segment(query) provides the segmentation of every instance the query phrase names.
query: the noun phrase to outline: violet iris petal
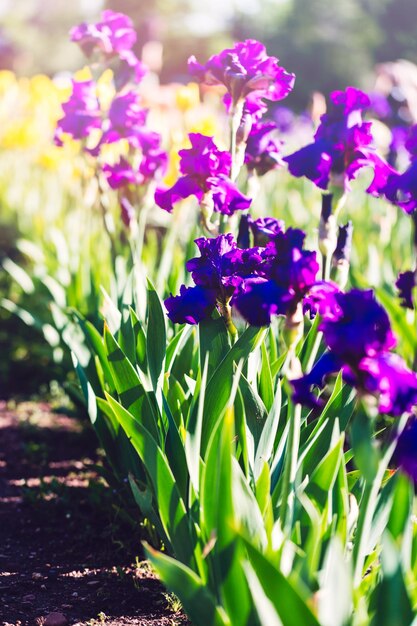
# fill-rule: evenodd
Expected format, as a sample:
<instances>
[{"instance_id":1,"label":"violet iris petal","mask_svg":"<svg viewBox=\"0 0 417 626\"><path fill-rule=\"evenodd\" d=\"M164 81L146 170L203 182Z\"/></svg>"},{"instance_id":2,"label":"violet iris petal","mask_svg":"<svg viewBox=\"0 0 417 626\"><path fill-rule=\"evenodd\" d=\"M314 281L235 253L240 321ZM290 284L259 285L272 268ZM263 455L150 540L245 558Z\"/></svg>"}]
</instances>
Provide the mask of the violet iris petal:
<instances>
[{"instance_id":1,"label":"violet iris petal","mask_svg":"<svg viewBox=\"0 0 417 626\"><path fill-rule=\"evenodd\" d=\"M175 203L192 195L196 196L200 202L203 196L203 192L194 179L189 176L182 176L171 188L165 189L157 189L155 193L155 203L161 208L171 213Z\"/></svg>"},{"instance_id":2,"label":"violet iris petal","mask_svg":"<svg viewBox=\"0 0 417 626\"><path fill-rule=\"evenodd\" d=\"M361 380L361 384L365 390L373 394L378 394L379 401L378 406L380 412L398 416L404 413L410 412L417 403L417 377L416 373L408 369L402 358L395 354L387 352L385 352L375 357L367 357L361 360L358 369L358 375Z\"/></svg>"},{"instance_id":3,"label":"violet iris petal","mask_svg":"<svg viewBox=\"0 0 417 626\"><path fill-rule=\"evenodd\" d=\"M216 300L216 293L214 290L206 289L200 286L190 287L186 288L183 284L180 289L180 295L168 297L165 301L165 306L168 312L168 317L175 323L180 323L197 324L204 319L208 318L211 314L214 308Z\"/></svg>"},{"instance_id":4,"label":"violet iris petal","mask_svg":"<svg viewBox=\"0 0 417 626\"><path fill-rule=\"evenodd\" d=\"M331 351L342 359L344 363L355 366L364 356L373 356L383 351L389 350L395 346L396 341L391 329L389 319L387 314L380 304L376 301L372 290L363 291L356 289L346 293L336 293L334 297L340 312L334 317L323 319L319 328L323 331L326 343Z\"/></svg>"},{"instance_id":5,"label":"violet iris petal","mask_svg":"<svg viewBox=\"0 0 417 626\"><path fill-rule=\"evenodd\" d=\"M291 295L288 291L277 285L275 281L257 277L245 280L243 289L233 298L232 303L248 323L255 326L266 326L270 324L272 315L281 314L285 314L288 307L288 303L291 299Z\"/></svg>"},{"instance_id":6,"label":"violet iris petal","mask_svg":"<svg viewBox=\"0 0 417 626\"><path fill-rule=\"evenodd\" d=\"M342 363L339 358L332 353L328 352L323 355L317 362L309 373L302 377L291 381L292 386L294 391L293 396L293 401L312 408L321 407L323 403L312 391L312 387L322 387L326 377L339 371L342 367Z\"/></svg>"},{"instance_id":7,"label":"violet iris petal","mask_svg":"<svg viewBox=\"0 0 417 626\"><path fill-rule=\"evenodd\" d=\"M60 138L61 133L66 133L70 135L75 139L83 139L88 137L92 130L101 128L101 114L98 100L96 94L96 84L92 81L79 82L72 80L72 92L68 101L62 104L62 109L65 115L57 122L57 133L56 137L57 143L61 143Z\"/></svg>"}]
</instances>

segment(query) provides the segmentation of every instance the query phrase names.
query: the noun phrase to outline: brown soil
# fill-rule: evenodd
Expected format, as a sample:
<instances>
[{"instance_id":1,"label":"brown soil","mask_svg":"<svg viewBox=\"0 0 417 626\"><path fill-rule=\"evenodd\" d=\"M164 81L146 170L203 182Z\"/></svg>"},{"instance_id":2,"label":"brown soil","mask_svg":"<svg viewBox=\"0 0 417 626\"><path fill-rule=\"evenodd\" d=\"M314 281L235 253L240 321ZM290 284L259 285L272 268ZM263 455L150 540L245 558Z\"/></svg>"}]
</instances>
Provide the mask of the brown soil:
<instances>
[{"instance_id":1,"label":"brown soil","mask_svg":"<svg viewBox=\"0 0 417 626\"><path fill-rule=\"evenodd\" d=\"M94 433L75 419L52 413L48 404L25 403L15 406L0 401L0 625L39 626L53 612L65 614L68 624L80 626L169 626L189 624L174 599L166 593L141 555L140 529L120 505L120 497L106 484L97 471L96 464L100 463Z\"/></svg>"}]
</instances>

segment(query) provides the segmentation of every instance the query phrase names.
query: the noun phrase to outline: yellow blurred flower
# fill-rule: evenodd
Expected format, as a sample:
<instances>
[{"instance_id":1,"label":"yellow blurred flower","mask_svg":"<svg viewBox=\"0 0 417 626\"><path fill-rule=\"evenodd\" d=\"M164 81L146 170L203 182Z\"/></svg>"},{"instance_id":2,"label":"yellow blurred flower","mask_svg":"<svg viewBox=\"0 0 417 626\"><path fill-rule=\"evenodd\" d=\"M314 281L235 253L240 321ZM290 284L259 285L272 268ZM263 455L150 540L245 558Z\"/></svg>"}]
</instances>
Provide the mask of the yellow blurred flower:
<instances>
[{"instance_id":1,"label":"yellow blurred flower","mask_svg":"<svg viewBox=\"0 0 417 626\"><path fill-rule=\"evenodd\" d=\"M184 112L188 110L198 106L200 102L200 97L199 86L195 83L191 83L179 86L176 91L175 97L175 101L176 105L180 110Z\"/></svg>"}]
</instances>

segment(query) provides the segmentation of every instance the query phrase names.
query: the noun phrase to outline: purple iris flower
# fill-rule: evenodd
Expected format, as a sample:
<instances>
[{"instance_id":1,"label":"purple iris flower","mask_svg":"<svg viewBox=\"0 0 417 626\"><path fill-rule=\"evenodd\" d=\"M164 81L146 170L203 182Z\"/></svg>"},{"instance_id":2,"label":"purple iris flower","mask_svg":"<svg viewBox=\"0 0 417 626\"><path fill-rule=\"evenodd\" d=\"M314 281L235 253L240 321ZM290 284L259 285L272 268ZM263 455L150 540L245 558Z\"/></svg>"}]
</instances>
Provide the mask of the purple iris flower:
<instances>
[{"instance_id":1,"label":"purple iris flower","mask_svg":"<svg viewBox=\"0 0 417 626\"><path fill-rule=\"evenodd\" d=\"M334 297L339 308L339 314L329 319L324 318L320 326L325 338L326 343L330 350L341 358L343 362L354 367L364 356L372 356L391 349L395 346L396 341L391 329L390 323L387 313L376 300L372 290L365 291L354 289L346 293L338 293Z\"/></svg>"},{"instance_id":2,"label":"purple iris flower","mask_svg":"<svg viewBox=\"0 0 417 626\"><path fill-rule=\"evenodd\" d=\"M182 285L178 296L171 296L166 299L164 303L168 312L168 316L172 322L181 324L183 323L196 324L209 317L214 309L216 301L216 291L199 286L189 287Z\"/></svg>"},{"instance_id":3,"label":"purple iris flower","mask_svg":"<svg viewBox=\"0 0 417 626\"><path fill-rule=\"evenodd\" d=\"M305 313L309 312L311 317L315 317L317 314L326 319L331 319L336 317L339 312L339 307L335 295L340 293L340 288L335 283L328 281L317 281L310 289L303 301L303 308Z\"/></svg>"},{"instance_id":4,"label":"purple iris flower","mask_svg":"<svg viewBox=\"0 0 417 626\"><path fill-rule=\"evenodd\" d=\"M239 210L245 210L250 206L251 200L242 194L234 183L229 178L231 166L231 156L229 152L219 150L215 144L212 137L208 137L197 133L191 133L189 137L191 144L191 148L180 151L180 172L183 174L171 188L165 189L158 189L155 194L155 203L168 212L172 212L174 204L180 200L195 195L200 203L207 192L211 195L215 211L230 215Z\"/></svg>"},{"instance_id":5,"label":"purple iris flower","mask_svg":"<svg viewBox=\"0 0 417 626\"><path fill-rule=\"evenodd\" d=\"M405 147L409 153L411 162L407 170L401 174L391 168L387 176L378 181L377 184L373 183L373 194L379 196L383 196L392 203L402 208L406 213L411 214L417 209L417 124L410 129L407 140L405 142Z\"/></svg>"},{"instance_id":6,"label":"purple iris flower","mask_svg":"<svg viewBox=\"0 0 417 626\"><path fill-rule=\"evenodd\" d=\"M251 280L245 280L243 287L234 295L232 303L244 318L252 324L261 326L270 323L271 316L275 314L292 315L296 310L298 305L316 281L316 277L319 267L315 253L303 249L305 234L299 230L290 228L285 233L280 231L266 247L263 254L264 262L257 267L258 276Z\"/></svg>"},{"instance_id":7,"label":"purple iris flower","mask_svg":"<svg viewBox=\"0 0 417 626\"><path fill-rule=\"evenodd\" d=\"M70 32L71 41L78 43L86 56L91 56L93 52L97 49L107 55L114 55L131 49L135 43L137 37L131 20L127 15L108 10L102 12L102 20L94 24L83 23L72 28Z\"/></svg>"},{"instance_id":8,"label":"purple iris flower","mask_svg":"<svg viewBox=\"0 0 417 626\"><path fill-rule=\"evenodd\" d=\"M357 383L367 392L378 396L380 412L397 416L410 411L417 402L417 377L416 373L408 369L402 358L393 353L386 352L374 357L366 357L360 361L357 372Z\"/></svg>"},{"instance_id":9,"label":"purple iris flower","mask_svg":"<svg viewBox=\"0 0 417 626\"><path fill-rule=\"evenodd\" d=\"M132 147L139 148L145 152L159 148L160 144L160 134L150 130L145 126L147 117L148 111L140 106L137 93L134 91L128 91L114 97L109 110L107 127L95 151L97 153L102 144L107 144L116 142L122 139L126 139Z\"/></svg>"},{"instance_id":10,"label":"purple iris flower","mask_svg":"<svg viewBox=\"0 0 417 626\"><path fill-rule=\"evenodd\" d=\"M107 181L112 189L119 189L131 184L137 184L138 181L137 174L132 168L131 164L123 156L115 165L105 164L103 167L103 173L105 174Z\"/></svg>"},{"instance_id":11,"label":"purple iris flower","mask_svg":"<svg viewBox=\"0 0 417 626\"><path fill-rule=\"evenodd\" d=\"M275 135L277 129L274 122L257 123L253 124L246 143L245 162L247 168L249 172L256 172L257 176L261 176L283 164L280 152L282 143Z\"/></svg>"},{"instance_id":12,"label":"purple iris flower","mask_svg":"<svg viewBox=\"0 0 417 626\"><path fill-rule=\"evenodd\" d=\"M130 162L122 156L115 165L105 164L103 167L103 171L109 184L112 189L119 189L131 185L144 185L153 180L157 181L162 178L166 172L168 160L167 153L163 150L162 149L150 150L143 154L141 161L138 167L134 168Z\"/></svg>"},{"instance_id":13,"label":"purple iris flower","mask_svg":"<svg viewBox=\"0 0 417 626\"><path fill-rule=\"evenodd\" d=\"M96 84L92 81L79 82L72 80L72 92L68 101L62 104L62 108L64 115L58 122L55 137L55 141L58 145L62 145L62 141L61 137L62 133L66 133L70 135L75 139L84 139L88 137L93 130L101 128L102 122L101 117L101 113L96 93Z\"/></svg>"},{"instance_id":14,"label":"purple iris flower","mask_svg":"<svg viewBox=\"0 0 417 626\"><path fill-rule=\"evenodd\" d=\"M311 180L320 188L327 189L330 181L338 184L342 183L344 187L348 188L349 181L353 179L360 168L367 166L373 167L375 174L373 184L369 190L370 194L375 187L381 185L390 173L391 169L376 153L372 145L371 123L362 121L362 111L370 105L369 97L359 90L349 86L345 91L337 91L332 93L330 97L331 101L329 112L322 116L320 125L317 130L313 142L283 159L288 165L289 171L296 177L304 176Z\"/></svg>"},{"instance_id":15,"label":"purple iris flower","mask_svg":"<svg viewBox=\"0 0 417 626\"><path fill-rule=\"evenodd\" d=\"M409 421L406 427L400 435L398 439L394 457L395 462L401 470L407 474L411 478L415 485L417 485L417 419L413 416Z\"/></svg>"},{"instance_id":16,"label":"purple iris flower","mask_svg":"<svg viewBox=\"0 0 417 626\"><path fill-rule=\"evenodd\" d=\"M168 298L165 303L170 319L177 323L190 323L195 324L210 315L217 304L221 313L228 304L235 291L242 283L246 276L255 272L255 268L262 262L262 249L254 248L243 250L238 248L236 242L230 233L213 238L200 238L195 241L200 252L200 256L189 260L186 266L191 275L197 287L187 288L182 285L179 296Z\"/></svg>"},{"instance_id":17,"label":"purple iris flower","mask_svg":"<svg viewBox=\"0 0 417 626\"><path fill-rule=\"evenodd\" d=\"M400 273L395 284L398 290L401 303L404 308L414 309L413 296L413 290L416 286L416 272L410 270L405 272Z\"/></svg>"},{"instance_id":18,"label":"purple iris flower","mask_svg":"<svg viewBox=\"0 0 417 626\"><path fill-rule=\"evenodd\" d=\"M256 100L263 98L274 101L280 100L286 97L293 88L295 76L289 73L278 64L278 60L274 57L268 57L264 45L254 40L235 43L233 48L223 50L220 54L214 55L203 65L199 64L193 55L188 62L189 71L199 82L210 85L224 84L232 98L234 107L239 101L248 97Z\"/></svg>"},{"instance_id":19,"label":"purple iris flower","mask_svg":"<svg viewBox=\"0 0 417 626\"><path fill-rule=\"evenodd\" d=\"M398 415L410 411L417 402L417 374L408 369L402 358L389 351L395 346L396 341L391 329L389 319L385 311L376 301L372 291L362 291L355 289L347 293L337 293L332 296L338 307L330 309L330 316L325 311L319 328L323 333L329 352L320 359L309 373L292 383L296 400L313 407L322 403L312 392L312 386L321 386L325 377L342 369L344 379L363 393L377 395L380 412Z\"/></svg>"}]
</instances>

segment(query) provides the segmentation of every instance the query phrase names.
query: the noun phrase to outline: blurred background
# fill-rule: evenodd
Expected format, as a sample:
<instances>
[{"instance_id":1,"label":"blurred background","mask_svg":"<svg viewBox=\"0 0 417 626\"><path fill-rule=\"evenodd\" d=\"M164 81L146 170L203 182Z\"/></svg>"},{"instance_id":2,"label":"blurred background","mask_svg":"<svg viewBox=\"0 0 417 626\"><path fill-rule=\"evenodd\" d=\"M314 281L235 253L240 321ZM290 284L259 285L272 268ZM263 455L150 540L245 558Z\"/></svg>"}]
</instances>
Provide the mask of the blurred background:
<instances>
[{"instance_id":1,"label":"blurred background","mask_svg":"<svg viewBox=\"0 0 417 626\"><path fill-rule=\"evenodd\" d=\"M95 20L104 7L127 13L132 17L139 33L137 54L144 53L160 71L162 82L187 81L186 60L191 53L203 60L224 45L241 38L258 38L266 45L269 54L278 56L284 66L297 75L297 86L286 104L296 109L303 110L312 91L328 92L352 84L369 90L374 84L374 68L378 64L399 59L417 63L417 0L411 0L290 0L149 0L0 0L0 65L2 69L11 69L19 75L30 76L40 72L50 75L78 68L84 62L77 47L69 42L67 35L71 26L83 20ZM154 46L152 42L162 43L162 47Z\"/></svg>"}]
</instances>

